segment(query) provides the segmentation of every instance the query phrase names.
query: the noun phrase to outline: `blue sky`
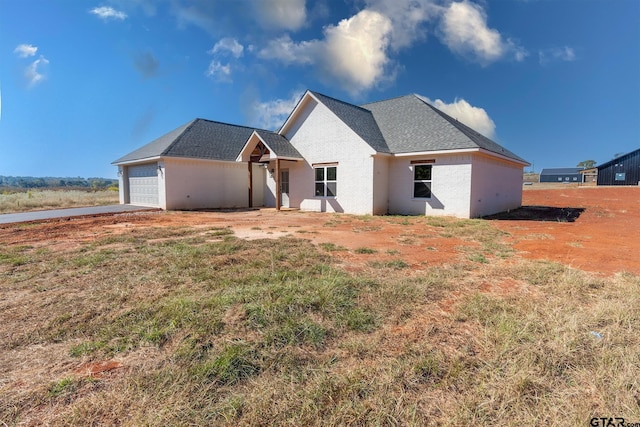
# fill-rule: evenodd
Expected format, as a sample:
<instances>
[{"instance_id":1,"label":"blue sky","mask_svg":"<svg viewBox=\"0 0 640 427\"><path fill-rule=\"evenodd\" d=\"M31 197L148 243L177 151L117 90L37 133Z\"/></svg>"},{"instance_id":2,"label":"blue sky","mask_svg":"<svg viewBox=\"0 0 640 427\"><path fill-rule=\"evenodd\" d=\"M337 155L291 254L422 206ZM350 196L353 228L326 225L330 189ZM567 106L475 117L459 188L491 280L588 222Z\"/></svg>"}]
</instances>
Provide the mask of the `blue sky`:
<instances>
[{"instance_id":1,"label":"blue sky","mask_svg":"<svg viewBox=\"0 0 640 427\"><path fill-rule=\"evenodd\" d=\"M531 162L537 171L544 167L570 167L590 158L600 163L640 147L640 2L636 0L512 0L490 1L399 0L0 0L0 175L116 177L112 161L196 117L277 130L306 88L357 104L415 93Z\"/></svg>"}]
</instances>

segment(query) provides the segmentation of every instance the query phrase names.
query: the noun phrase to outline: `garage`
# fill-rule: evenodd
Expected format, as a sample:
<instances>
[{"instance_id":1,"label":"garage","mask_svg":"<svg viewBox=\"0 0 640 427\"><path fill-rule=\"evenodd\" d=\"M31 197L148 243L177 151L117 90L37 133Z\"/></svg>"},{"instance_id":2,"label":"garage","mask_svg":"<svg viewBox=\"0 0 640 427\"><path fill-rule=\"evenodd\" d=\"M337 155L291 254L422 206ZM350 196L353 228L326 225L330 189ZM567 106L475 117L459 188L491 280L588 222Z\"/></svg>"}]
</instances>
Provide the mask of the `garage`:
<instances>
[{"instance_id":1,"label":"garage","mask_svg":"<svg viewBox=\"0 0 640 427\"><path fill-rule=\"evenodd\" d=\"M159 205L158 177L157 172L157 163L150 163L148 164L129 166L128 170L129 203L135 205L153 206L155 207Z\"/></svg>"}]
</instances>

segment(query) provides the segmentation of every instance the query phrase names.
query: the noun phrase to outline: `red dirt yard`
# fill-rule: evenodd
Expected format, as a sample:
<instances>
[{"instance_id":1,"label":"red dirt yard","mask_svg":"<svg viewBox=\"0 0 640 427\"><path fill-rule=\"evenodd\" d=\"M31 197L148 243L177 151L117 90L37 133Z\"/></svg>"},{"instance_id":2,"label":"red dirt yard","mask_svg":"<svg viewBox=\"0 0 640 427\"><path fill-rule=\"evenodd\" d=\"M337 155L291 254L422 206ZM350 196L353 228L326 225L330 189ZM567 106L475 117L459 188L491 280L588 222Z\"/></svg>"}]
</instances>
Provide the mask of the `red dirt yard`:
<instances>
[{"instance_id":1,"label":"red dirt yard","mask_svg":"<svg viewBox=\"0 0 640 427\"><path fill-rule=\"evenodd\" d=\"M230 227L236 237L250 239L287 236L308 239L317 244L330 243L350 250L337 252L348 270L361 268L371 258L354 250L362 247L378 251L377 259L403 259L415 270L454 261L468 247L477 244L452 235L443 237L438 228L426 225L419 217L377 217L291 211L276 212L272 208L259 210L200 212L153 212L49 221L37 223L4 225L0 226L0 244L9 245L24 244L52 249L66 249L92 240L151 227ZM551 221L534 218L526 220L503 219L491 220L492 225L507 233L506 242L522 257L555 261L587 271L610 275L621 270L640 275L640 187L561 187L557 189L526 189L523 194L523 205L578 209L583 210L574 222Z\"/></svg>"},{"instance_id":2,"label":"red dirt yard","mask_svg":"<svg viewBox=\"0 0 640 427\"><path fill-rule=\"evenodd\" d=\"M523 205L569 208L583 208L584 210L574 222L530 221L496 221L496 226L512 235L508 240L522 257L556 261L572 267L591 272L603 273L609 275L619 271L624 271L640 274L640 187L575 187L546 190L526 190L523 194Z\"/></svg>"}]
</instances>

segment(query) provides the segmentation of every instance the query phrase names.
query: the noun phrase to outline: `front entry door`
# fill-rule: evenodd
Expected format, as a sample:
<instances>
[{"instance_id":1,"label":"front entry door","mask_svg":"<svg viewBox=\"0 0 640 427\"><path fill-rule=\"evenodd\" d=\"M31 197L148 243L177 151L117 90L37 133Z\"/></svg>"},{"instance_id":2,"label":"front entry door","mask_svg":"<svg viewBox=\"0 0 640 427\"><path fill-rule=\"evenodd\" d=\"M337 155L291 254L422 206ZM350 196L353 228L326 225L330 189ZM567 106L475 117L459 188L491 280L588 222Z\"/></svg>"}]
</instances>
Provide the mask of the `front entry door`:
<instances>
[{"instance_id":1,"label":"front entry door","mask_svg":"<svg viewBox=\"0 0 640 427\"><path fill-rule=\"evenodd\" d=\"M289 170L282 170L280 178L281 194L281 207L287 208L291 207L289 205Z\"/></svg>"}]
</instances>

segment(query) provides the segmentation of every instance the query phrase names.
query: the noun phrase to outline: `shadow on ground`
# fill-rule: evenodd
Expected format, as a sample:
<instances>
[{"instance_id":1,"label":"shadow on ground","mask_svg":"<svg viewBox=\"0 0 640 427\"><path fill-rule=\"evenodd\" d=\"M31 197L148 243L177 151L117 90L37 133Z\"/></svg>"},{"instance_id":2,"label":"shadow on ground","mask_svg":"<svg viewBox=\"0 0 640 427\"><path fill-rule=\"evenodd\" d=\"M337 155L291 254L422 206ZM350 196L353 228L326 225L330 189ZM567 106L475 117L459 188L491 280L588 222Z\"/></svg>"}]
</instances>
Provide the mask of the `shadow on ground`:
<instances>
[{"instance_id":1,"label":"shadow on ground","mask_svg":"<svg viewBox=\"0 0 640 427\"><path fill-rule=\"evenodd\" d=\"M494 220L513 220L536 221L569 222L575 222L585 210L585 208L559 207L537 206L522 206L522 207L509 211L483 217L483 219Z\"/></svg>"}]
</instances>

